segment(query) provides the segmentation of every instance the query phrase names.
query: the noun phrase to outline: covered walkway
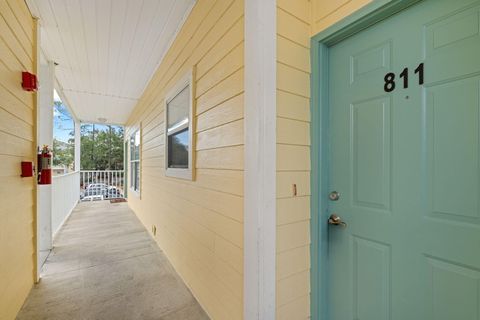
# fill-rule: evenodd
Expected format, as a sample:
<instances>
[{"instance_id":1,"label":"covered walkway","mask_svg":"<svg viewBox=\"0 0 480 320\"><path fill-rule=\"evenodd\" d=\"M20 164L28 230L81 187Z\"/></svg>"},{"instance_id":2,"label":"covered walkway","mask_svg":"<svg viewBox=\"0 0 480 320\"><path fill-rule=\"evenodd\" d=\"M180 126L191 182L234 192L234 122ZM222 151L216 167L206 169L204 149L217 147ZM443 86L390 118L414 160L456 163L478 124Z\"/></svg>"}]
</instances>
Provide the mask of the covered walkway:
<instances>
[{"instance_id":1,"label":"covered walkway","mask_svg":"<svg viewBox=\"0 0 480 320\"><path fill-rule=\"evenodd\" d=\"M53 250L44 266L40 283L34 286L16 319L71 319L160 319L164 320L171 319L187 320L208 319L205 313L170 264L126 203L111 204L107 201L80 203L56 237Z\"/></svg>"}]
</instances>

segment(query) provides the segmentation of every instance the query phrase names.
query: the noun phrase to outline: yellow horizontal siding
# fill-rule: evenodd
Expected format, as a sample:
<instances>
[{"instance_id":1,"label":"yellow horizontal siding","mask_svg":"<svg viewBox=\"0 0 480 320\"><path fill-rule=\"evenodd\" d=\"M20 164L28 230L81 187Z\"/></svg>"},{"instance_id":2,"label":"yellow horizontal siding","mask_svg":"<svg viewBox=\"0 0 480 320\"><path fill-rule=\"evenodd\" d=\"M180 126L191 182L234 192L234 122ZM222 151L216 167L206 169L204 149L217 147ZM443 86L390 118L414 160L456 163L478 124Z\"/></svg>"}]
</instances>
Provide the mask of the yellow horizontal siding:
<instances>
[{"instance_id":1,"label":"yellow horizontal siding","mask_svg":"<svg viewBox=\"0 0 480 320\"><path fill-rule=\"evenodd\" d=\"M281 308L281 307L290 303L301 297L305 296L305 292L310 292L310 281L309 270L303 272L297 273L289 277L282 279L277 282L278 287L276 300L277 304L277 308Z\"/></svg>"},{"instance_id":2,"label":"yellow horizontal siding","mask_svg":"<svg viewBox=\"0 0 480 320\"><path fill-rule=\"evenodd\" d=\"M223 80L210 90L201 96L197 98L197 115L207 111L217 106L231 98L243 92L244 82L244 72L243 68L242 68Z\"/></svg>"},{"instance_id":3,"label":"yellow horizontal siding","mask_svg":"<svg viewBox=\"0 0 480 320\"><path fill-rule=\"evenodd\" d=\"M276 277L278 280L286 278L299 273L304 272L310 268L310 246L306 245L294 249L285 251L277 254L277 272Z\"/></svg>"},{"instance_id":4,"label":"yellow horizontal siding","mask_svg":"<svg viewBox=\"0 0 480 320\"><path fill-rule=\"evenodd\" d=\"M210 169L197 169L196 174L196 184L200 187L205 189L209 189L238 196L243 197L243 183L244 179L243 175L243 171L239 170L232 170Z\"/></svg>"},{"instance_id":5,"label":"yellow horizontal siding","mask_svg":"<svg viewBox=\"0 0 480 320\"><path fill-rule=\"evenodd\" d=\"M21 87L21 71L35 72L34 22L24 1L0 1L0 160L1 164L0 169L0 193L2 197L0 204L0 241L2 248L0 252L0 319L14 319L29 292L34 280L34 258L35 254L34 241L35 183L33 178L20 178L20 161L34 161L35 127L35 94L24 92Z\"/></svg>"},{"instance_id":6,"label":"yellow horizontal siding","mask_svg":"<svg viewBox=\"0 0 480 320\"><path fill-rule=\"evenodd\" d=\"M277 144L277 171L297 171L310 170L310 150L309 146L287 145L281 144Z\"/></svg>"},{"instance_id":7,"label":"yellow horizontal siding","mask_svg":"<svg viewBox=\"0 0 480 320\"><path fill-rule=\"evenodd\" d=\"M276 190L278 199L294 197L293 190L294 189L293 185L295 185L297 194L298 197L310 195L310 171L307 170L303 171L277 171L277 185Z\"/></svg>"},{"instance_id":8,"label":"yellow horizontal siding","mask_svg":"<svg viewBox=\"0 0 480 320\"><path fill-rule=\"evenodd\" d=\"M359 9L372 1L373 0L313 0L313 4L312 31L312 35L314 35L330 26L345 17L349 15L353 12Z\"/></svg>"},{"instance_id":9,"label":"yellow horizontal siding","mask_svg":"<svg viewBox=\"0 0 480 320\"><path fill-rule=\"evenodd\" d=\"M32 128L32 125L25 122L17 117L6 110L0 107L0 116L3 120L0 123L0 131L18 137L27 141L32 141L34 140Z\"/></svg>"},{"instance_id":10,"label":"yellow horizontal siding","mask_svg":"<svg viewBox=\"0 0 480 320\"><path fill-rule=\"evenodd\" d=\"M310 120L310 101L308 98L299 96L294 94L279 90L277 90L277 116L292 119L309 122Z\"/></svg>"},{"instance_id":11,"label":"yellow horizontal siding","mask_svg":"<svg viewBox=\"0 0 480 320\"><path fill-rule=\"evenodd\" d=\"M16 19L9 21L5 18L6 14L0 10L0 33L2 36L2 38L6 45L22 66L26 69L31 69L33 65L33 61L32 58L33 54L32 50L28 50L28 46L26 43L22 43L22 34L15 32L19 30L13 25L8 24L16 20ZM30 45L32 48L33 46L31 43Z\"/></svg>"},{"instance_id":12,"label":"yellow horizontal siding","mask_svg":"<svg viewBox=\"0 0 480 320\"><path fill-rule=\"evenodd\" d=\"M197 125L196 129L198 133L199 132L231 122L238 120L243 119L244 105L244 95L240 94L222 103L215 108L212 109L199 115L197 119Z\"/></svg>"},{"instance_id":13,"label":"yellow horizontal siding","mask_svg":"<svg viewBox=\"0 0 480 320\"><path fill-rule=\"evenodd\" d=\"M277 199L277 207L278 205L277 214L277 225L285 225L291 223L302 221L310 220L310 196L295 196L297 197L281 198Z\"/></svg>"},{"instance_id":14,"label":"yellow horizontal siding","mask_svg":"<svg viewBox=\"0 0 480 320\"><path fill-rule=\"evenodd\" d=\"M216 149L206 150L201 150L197 152L196 166L197 168L214 169L220 169L243 170L243 156L244 150L243 146L234 146L230 147Z\"/></svg>"},{"instance_id":15,"label":"yellow horizontal siding","mask_svg":"<svg viewBox=\"0 0 480 320\"><path fill-rule=\"evenodd\" d=\"M310 72L310 61L309 57L310 53L306 48L290 40L279 35L277 38L277 57L278 61L284 64L308 73Z\"/></svg>"},{"instance_id":16,"label":"yellow horizontal siding","mask_svg":"<svg viewBox=\"0 0 480 320\"><path fill-rule=\"evenodd\" d=\"M297 1L277 0L277 19L277 292L277 319L308 319L310 315L310 288L309 284L310 264L309 248L310 242L309 227L310 215L310 75L311 70L310 51L310 37L370 2L372 0L301 0Z\"/></svg>"},{"instance_id":17,"label":"yellow horizontal siding","mask_svg":"<svg viewBox=\"0 0 480 320\"><path fill-rule=\"evenodd\" d=\"M277 216L276 297L277 319L308 319L310 315L309 301L310 289L310 188L310 53L311 4L309 0L290 1L286 0L278 0L277 5L277 157Z\"/></svg>"},{"instance_id":18,"label":"yellow horizontal siding","mask_svg":"<svg viewBox=\"0 0 480 320\"><path fill-rule=\"evenodd\" d=\"M291 319L300 320L305 320L310 319L310 295L305 295L292 301L277 308L277 319L282 320L293 320Z\"/></svg>"},{"instance_id":19,"label":"yellow horizontal siding","mask_svg":"<svg viewBox=\"0 0 480 320\"><path fill-rule=\"evenodd\" d=\"M308 245L310 242L309 236L310 230L309 221L299 221L291 224L281 225L277 227L277 233L278 235L276 243L277 243L277 253L283 252L289 250L297 248L301 246Z\"/></svg>"},{"instance_id":20,"label":"yellow horizontal siding","mask_svg":"<svg viewBox=\"0 0 480 320\"><path fill-rule=\"evenodd\" d=\"M277 143L283 144L287 144L305 146L310 146L310 126L309 122L294 120L277 117Z\"/></svg>"},{"instance_id":21,"label":"yellow horizontal siding","mask_svg":"<svg viewBox=\"0 0 480 320\"><path fill-rule=\"evenodd\" d=\"M309 173L310 167L309 156L309 127L310 115L309 108L310 86L309 35L318 32L321 26L326 27L369 1L300 1L292 2L279 0L277 51L278 60L277 93L277 144L277 165L278 173L277 178L278 216L277 214L278 231L277 280L277 319L308 319L310 307L309 269L310 265L309 247L310 189ZM305 22L311 17L311 33L307 34ZM295 183L297 196L293 196L293 187ZM319 12L327 12L325 16L319 17ZM312 16L308 17L307 10Z\"/></svg>"},{"instance_id":22,"label":"yellow horizontal siding","mask_svg":"<svg viewBox=\"0 0 480 320\"><path fill-rule=\"evenodd\" d=\"M310 96L310 76L309 72L302 71L289 66L282 63L277 63L277 89L284 91L307 98L311 97Z\"/></svg>"},{"instance_id":23,"label":"yellow horizontal siding","mask_svg":"<svg viewBox=\"0 0 480 320\"><path fill-rule=\"evenodd\" d=\"M301 1L281 0L277 0L277 6L281 9L287 13L309 25L310 24L311 16L310 1Z\"/></svg>"},{"instance_id":24,"label":"yellow horizontal siding","mask_svg":"<svg viewBox=\"0 0 480 320\"><path fill-rule=\"evenodd\" d=\"M215 86L215 85L243 67L244 55L244 49L243 42L241 42L230 52L224 57L213 67L197 81L196 86L196 91L197 97L200 96L207 91Z\"/></svg>"},{"instance_id":25,"label":"yellow horizontal siding","mask_svg":"<svg viewBox=\"0 0 480 320\"><path fill-rule=\"evenodd\" d=\"M8 3L7 1L0 1L0 14L3 18L8 26L14 34L19 44L22 46L23 50L28 56L30 61L33 61L33 53L32 49L33 45L33 23L26 22L27 30L29 26L29 32L21 26L21 16L17 17L15 13L11 8L17 8L17 15L19 15L21 11L19 4L11 3L13 2ZM27 21L34 21L29 17L23 17Z\"/></svg>"},{"instance_id":26,"label":"yellow horizontal siding","mask_svg":"<svg viewBox=\"0 0 480 320\"><path fill-rule=\"evenodd\" d=\"M243 143L243 131L244 123L242 119L223 125L198 133L197 134L196 149L197 151L201 150L218 148L231 146L242 145Z\"/></svg>"},{"instance_id":27,"label":"yellow horizontal siding","mask_svg":"<svg viewBox=\"0 0 480 320\"><path fill-rule=\"evenodd\" d=\"M277 34L282 37L294 42L306 48L310 48L310 24L298 18L290 12L288 12L281 8L277 8ZM299 0L299 2L305 2L305 0Z\"/></svg>"},{"instance_id":28,"label":"yellow horizontal siding","mask_svg":"<svg viewBox=\"0 0 480 320\"><path fill-rule=\"evenodd\" d=\"M18 4L19 0L6 0L9 6L16 18L19 22L19 24L23 29L27 37L32 44L32 46L35 42L35 24L32 18L32 16L27 6L22 4Z\"/></svg>"},{"instance_id":29,"label":"yellow horizontal siding","mask_svg":"<svg viewBox=\"0 0 480 320\"><path fill-rule=\"evenodd\" d=\"M33 70L32 67L27 68L22 65L12 68L13 66L5 64L0 60L0 77L4 80L1 85L11 94L23 103L23 104L31 109L33 108L33 95L23 90L19 83L21 84L21 72L24 71ZM12 50L9 48L4 48L0 53L4 50ZM1 59L5 59L1 56L0 59Z\"/></svg>"},{"instance_id":30,"label":"yellow horizontal siding","mask_svg":"<svg viewBox=\"0 0 480 320\"><path fill-rule=\"evenodd\" d=\"M155 239L212 319L243 319L243 125L243 97L244 37L243 0L229 0L223 1L199 0L196 4L156 72L128 121L126 131L127 136L140 126L142 138L141 153L141 197L130 193L129 204L149 231L154 224L157 228ZM165 176L164 168L165 164L164 105L165 96L182 76L195 67L194 79L196 108L194 141L195 145L195 181L183 180Z\"/></svg>"},{"instance_id":31,"label":"yellow horizontal siding","mask_svg":"<svg viewBox=\"0 0 480 320\"><path fill-rule=\"evenodd\" d=\"M164 178L163 164L148 170L144 167L142 180L150 183L141 193L146 196L143 192L151 188L157 190L162 190L167 194L172 193L179 197L203 207L208 208L224 216L240 222L243 222L243 197L220 191L211 190L200 186L195 183L184 181L176 181L175 178ZM136 204L148 204L147 201L139 203L136 200L135 195L132 195L131 203ZM158 180L151 182L150 177L154 177ZM182 192L178 192L179 188Z\"/></svg>"},{"instance_id":32,"label":"yellow horizontal siding","mask_svg":"<svg viewBox=\"0 0 480 320\"><path fill-rule=\"evenodd\" d=\"M244 82L243 1L214 2L205 0L197 4L153 78L129 121L129 125L142 124L142 200L132 197L131 204L146 226L156 223L162 232L156 239L213 318L236 318L241 312L243 260L243 126ZM309 288L310 150L310 36L368 2L364 0L341 1L309 0L294 1L279 0L277 11L277 203L277 319L305 319L309 317ZM163 102L165 94L188 69L196 65L196 181L188 182L164 177L164 145ZM197 251L190 256L188 247L191 242ZM195 272L194 264L199 264L200 270Z\"/></svg>"},{"instance_id":33,"label":"yellow horizontal siding","mask_svg":"<svg viewBox=\"0 0 480 320\"><path fill-rule=\"evenodd\" d=\"M26 104L14 95L3 86L3 83L0 83L0 107L4 110L8 112L28 124L33 126L34 115L31 108L33 101L31 101L30 105Z\"/></svg>"},{"instance_id":34,"label":"yellow horizontal siding","mask_svg":"<svg viewBox=\"0 0 480 320\"><path fill-rule=\"evenodd\" d=\"M244 22L242 8L242 4L238 2L235 2L232 7L216 25L215 29L208 36L204 43L209 43L209 42L209 38L216 38L211 40L216 43L210 48L208 52L197 62L197 74L199 78L202 78L204 74L217 64L231 49L237 47L238 44L243 41L244 26ZM225 34L219 34L226 30Z\"/></svg>"}]
</instances>

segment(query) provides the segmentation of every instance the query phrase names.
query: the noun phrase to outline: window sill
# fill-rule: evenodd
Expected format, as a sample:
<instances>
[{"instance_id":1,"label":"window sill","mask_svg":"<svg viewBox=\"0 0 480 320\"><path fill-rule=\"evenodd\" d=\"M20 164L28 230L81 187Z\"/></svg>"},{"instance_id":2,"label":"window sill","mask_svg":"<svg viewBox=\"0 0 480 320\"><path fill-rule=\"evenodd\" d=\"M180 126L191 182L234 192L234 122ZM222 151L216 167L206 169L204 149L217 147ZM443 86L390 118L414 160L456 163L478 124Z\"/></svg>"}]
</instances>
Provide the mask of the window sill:
<instances>
[{"instance_id":1,"label":"window sill","mask_svg":"<svg viewBox=\"0 0 480 320\"><path fill-rule=\"evenodd\" d=\"M140 190L136 190L130 187L129 188L129 193L134 195L139 198L141 197Z\"/></svg>"},{"instance_id":2,"label":"window sill","mask_svg":"<svg viewBox=\"0 0 480 320\"><path fill-rule=\"evenodd\" d=\"M168 177L176 178L186 180L192 181L193 179L192 170L190 169L183 169L167 168L165 171L165 175Z\"/></svg>"}]
</instances>

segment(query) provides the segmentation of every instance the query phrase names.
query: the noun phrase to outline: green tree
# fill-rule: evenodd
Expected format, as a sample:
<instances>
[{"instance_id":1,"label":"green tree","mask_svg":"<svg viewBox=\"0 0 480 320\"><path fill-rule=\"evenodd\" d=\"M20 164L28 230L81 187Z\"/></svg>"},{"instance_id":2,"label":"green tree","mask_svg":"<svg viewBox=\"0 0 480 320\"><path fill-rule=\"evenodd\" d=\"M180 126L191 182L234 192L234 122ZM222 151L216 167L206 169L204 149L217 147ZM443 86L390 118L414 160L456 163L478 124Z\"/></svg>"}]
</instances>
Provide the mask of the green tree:
<instances>
[{"instance_id":1,"label":"green tree","mask_svg":"<svg viewBox=\"0 0 480 320\"><path fill-rule=\"evenodd\" d=\"M62 103L61 101L54 101L54 121L56 130L64 131L68 132L70 138L66 141L62 141L54 137L53 142L52 150L53 154L53 166L60 166L69 168L73 170L74 164L74 128L73 121L66 107Z\"/></svg>"},{"instance_id":2,"label":"green tree","mask_svg":"<svg viewBox=\"0 0 480 320\"><path fill-rule=\"evenodd\" d=\"M81 126L81 170L123 170L123 139L124 131L123 127L110 125L102 126L104 129L98 129L98 125L89 125L86 124Z\"/></svg>"},{"instance_id":3,"label":"green tree","mask_svg":"<svg viewBox=\"0 0 480 320\"><path fill-rule=\"evenodd\" d=\"M54 138L53 141L53 166L65 166L69 168L73 168L74 158L74 143L67 143L58 140Z\"/></svg>"}]
</instances>

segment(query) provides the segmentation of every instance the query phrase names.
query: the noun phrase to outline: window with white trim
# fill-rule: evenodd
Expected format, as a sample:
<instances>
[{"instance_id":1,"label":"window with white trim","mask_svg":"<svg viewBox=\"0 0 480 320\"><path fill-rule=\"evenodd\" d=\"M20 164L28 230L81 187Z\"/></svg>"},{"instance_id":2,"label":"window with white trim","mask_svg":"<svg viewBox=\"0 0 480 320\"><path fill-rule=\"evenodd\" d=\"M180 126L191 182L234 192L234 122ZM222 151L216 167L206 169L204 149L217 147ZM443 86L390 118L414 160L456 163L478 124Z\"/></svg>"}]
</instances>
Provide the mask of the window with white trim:
<instances>
[{"instance_id":1,"label":"window with white trim","mask_svg":"<svg viewBox=\"0 0 480 320\"><path fill-rule=\"evenodd\" d=\"M130 188L138 193L140 190L140 130L136 130L130 137Z\"/></svg>"},{"instance_id":2,"label":"window with white trim","mask_svg":"<svg viewBox=\"0 0 480 320\"><path fill-rule=\"evenodd\" d=\"M193 157L192 138L192 134L193 130L192 125L193 104L192 75L190 73L180 81L167 96L165 106L166 113L165 120L165 135L166 139L165 148L165 161L166 175L179 178L188 179L192 179L192 161Z\"/></svg>"}]
</instances>

